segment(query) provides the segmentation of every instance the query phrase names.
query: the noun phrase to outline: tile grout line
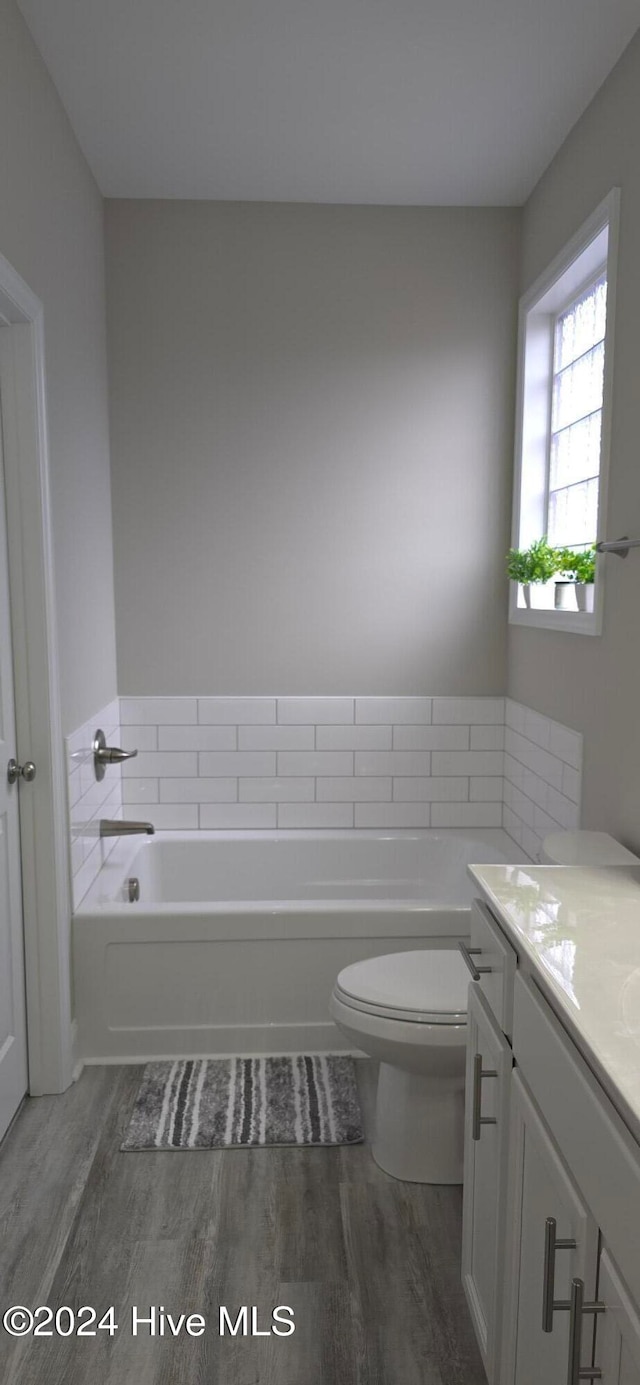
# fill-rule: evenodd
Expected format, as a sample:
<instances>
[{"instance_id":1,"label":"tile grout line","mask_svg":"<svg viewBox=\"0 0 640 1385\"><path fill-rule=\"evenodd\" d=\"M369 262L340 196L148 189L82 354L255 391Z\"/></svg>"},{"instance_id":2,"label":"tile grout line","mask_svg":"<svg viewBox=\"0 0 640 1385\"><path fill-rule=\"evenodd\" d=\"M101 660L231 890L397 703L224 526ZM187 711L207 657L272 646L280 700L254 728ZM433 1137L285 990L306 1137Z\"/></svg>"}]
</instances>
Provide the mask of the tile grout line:
<instances>
[{"instance_id":1,"label":"tile grout line","mask_svg":"<svg viewBox=\"0 0 640 1385\"><path fill-rule=\"evenodd\" d=\"M580 805L561 790L557 789L554 785L550 784L541 776L520 761L516 760L516 763L526 770L527 773L531 774L548 789L565 800L567 804L573 808L579 808ZM524 797L531 798L529 794L506 773L506 766L504 777L505 781L515 788L522 792ZM517 757L511 757L515 760ZM536 800L530 800L535 803Z\"/></svg>"},{"instance_id":2,"label":"tile grout line","mask_svg":"<svg viewBox=\"0 0 640 1385\"><path fill-rule=\"evenodd\" d=\"M579 772L572 763L556 752L533 741L521 731L511 726L505 725L505 740L506 738L506 732L510 731L515 735L526 741L531 746L533 750L547 755L579 773ZM571 730L573 729L562 727L560 723L554 723L562 729ZM581 747L581 764L582 762L582 755L583 747ZM581 733L575 732L572 734L581 735Z\"/></svg>"},{"instance_id":3,"label":"tile grout line","mask_svg":"<svg viewBox=\"0 0 640 1385\"><path fill-rule=\"evenodd\" d=\"M536 802L517 785L511 781L507 781L511 787L516 789L532 806L540 812L544 812L562 831L576 829L566 829L553 814ZM506 804L503 797L503 802L516 816L520 816L511 804ZM579 809L578 805L571 803L571 807L579 813Z\"/></svg>"},{"instance_id":4,"label":"tile grout line","mask_svg":"<svg viewBox=\"0 0 640 1385\"><path fill-rule=\"evenodd\" d=\"M557 787L550 783L539 771L534 769L523 761L515 754L511 751L505 749L504 754L508 755L529 772L535 774L537 778L542 779L551 788ZM574 767L569 765L558 757L552 756L551 752L542 751L541 753L548 754L561 765L573 769ZM556 792L563 792L560 790L556 789ZM540 750L539 746L534 748ZM581 771L575 771L577 774Z\"/></svg>"},{"instance_id":5,"label":"tile grout line","mask_svg":"<svg viewBox=\"0 0 640 1385\"><path fill-rule=\"evenodd\" d=\"M515 756L511 756L527 773L531 774L549 789L563 797L572 807L579 808L580 804L576 802L567 795L560 789L558 789L541 775L526 765ZM530 797L506 772L506 765L505 768L504 779L514 787L520 790L526 797ZM505 752L505 754L510 754L510 752ZM580 770L575 772L580 774ZM535 799L530 801L535 803Z\"/></svg>"}]
</instances>

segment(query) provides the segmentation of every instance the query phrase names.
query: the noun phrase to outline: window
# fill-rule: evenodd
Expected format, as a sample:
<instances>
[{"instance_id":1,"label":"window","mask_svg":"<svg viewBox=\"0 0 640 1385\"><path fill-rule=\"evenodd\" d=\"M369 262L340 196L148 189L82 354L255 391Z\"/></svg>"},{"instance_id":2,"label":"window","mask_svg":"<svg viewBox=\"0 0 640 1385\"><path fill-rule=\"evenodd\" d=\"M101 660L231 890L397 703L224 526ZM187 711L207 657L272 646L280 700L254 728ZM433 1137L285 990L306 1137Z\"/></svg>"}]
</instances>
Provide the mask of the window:
<instances>
[{"instance_id":1,"label":"window","mask_svg":"<svg viewBox=\"0 0 640 1385\"><path fill-rule=\"evenodd\" d=\"M602 274L594 284L557 317L554 334L554 353L551 396L552 402L549 466L549 494L547 512L547 531L549 543L556 547L574 547L594 544L596 538L600 460L606 314L606 275Z\"/></svg>"},{"instance_id":2,"label":"window","mask_svg":"<svg viewBox=\"0 0 640 1385\"><path fill-rule=\"evenodd\" d=\"M591 547L604 533L608 455L609 402L611 391L611 350L619 194L614 190L522 300L520 305L519 386L513 536L512 547L525 548L545 535L551 546L581 552ZM600 634L602 617L602 559L597 562L592 613L555 608L555 579L533 588L533 609L527 609L522 589L512 582L510 621L589 634Z\"/></svg>"}]
</instances>

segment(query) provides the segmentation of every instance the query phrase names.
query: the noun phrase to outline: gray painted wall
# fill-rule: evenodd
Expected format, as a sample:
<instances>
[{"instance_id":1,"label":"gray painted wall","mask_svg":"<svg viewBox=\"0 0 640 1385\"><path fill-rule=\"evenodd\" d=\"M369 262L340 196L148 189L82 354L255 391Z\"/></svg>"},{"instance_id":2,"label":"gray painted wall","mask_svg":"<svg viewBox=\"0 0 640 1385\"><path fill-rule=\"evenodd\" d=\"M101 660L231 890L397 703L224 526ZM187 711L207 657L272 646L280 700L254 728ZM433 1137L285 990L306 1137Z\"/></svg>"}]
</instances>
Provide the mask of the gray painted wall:
<instances>
[{"instance_id":1,"label":"gray painted wall","mask_svg":"<svg viewBox=\"0 0 640 1385\"><path fill-rule=\"evenodd\" d=\"M613 417L608 516L605 527L608 539L624 533L640 538L640 261L640 32L569 136L532 195L524 209L522 290L532 282L613 185L621 187L621 217L614 367ZM623 563L613 556L606 560L606 599L603 636L595 638L518 628L510 628L508 681L510 696L585 733L583 826L610 831L633 849L640 847L640 555L634 550Z\"/></svg>"},{"instance_id":2,"label":"gray painted wall","mask_svg":"<svg viewBox=\"0 0 640 1385\"><path fill-rule=\"evenodd\" d=\"M505 682L506 604L504 557L509 525L513 371L520 215L514 209L451 210L217 203L110 201L106 210L113 498L119 686L123 694L501 693Z\"/></svg>"},{"instance_id":3,"label":"gray painted wall","mask_svg":"<svg viewBox=\"0 0 640 1385\"><path fill-rule=\"evenodd\" d=\"M0 1L0 250L44 303L53 527L64 731L70 731L116 693L116 682L107 396L102 199L82 155L51 80L13 0Z\"/></svg>"}]
</instances>

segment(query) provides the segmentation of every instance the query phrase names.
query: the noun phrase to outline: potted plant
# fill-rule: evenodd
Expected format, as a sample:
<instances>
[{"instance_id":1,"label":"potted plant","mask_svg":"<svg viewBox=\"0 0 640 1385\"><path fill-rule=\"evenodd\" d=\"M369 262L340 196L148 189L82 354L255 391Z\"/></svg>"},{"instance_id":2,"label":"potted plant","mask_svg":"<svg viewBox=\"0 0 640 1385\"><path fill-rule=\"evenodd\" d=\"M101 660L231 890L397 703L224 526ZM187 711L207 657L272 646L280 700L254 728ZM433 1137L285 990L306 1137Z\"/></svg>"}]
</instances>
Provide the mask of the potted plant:
<instances>
[{"instance_id":1,"label":"potted plant","mask_svg":"<svg viewBox=\"0 0 640 1385\"><path fill-rule=\"evenodd\" d=\"M566 609L567 605L563 598L568 589L573 588L577 610L584 612L592 612L594 604L594 589L596 550L591 545L588 549L580 551L565 548L558 551L558 571L564 575L564 580L556 584L556 608Z\"/></svg>"},{"instance_id":2,"label":"potted plant","mask_svg":"<svg viewBox=\"0 0 640 1385\"><path fill-rule=\"evenodd\" d=\"M558 569L558 552L548 544L546 535L532 543L527 550L510 549L507 556L507 570L509 578L519 584L522 588L526 608L531 608L531 586L547 583Z\"/></svg>"}]
</instances>

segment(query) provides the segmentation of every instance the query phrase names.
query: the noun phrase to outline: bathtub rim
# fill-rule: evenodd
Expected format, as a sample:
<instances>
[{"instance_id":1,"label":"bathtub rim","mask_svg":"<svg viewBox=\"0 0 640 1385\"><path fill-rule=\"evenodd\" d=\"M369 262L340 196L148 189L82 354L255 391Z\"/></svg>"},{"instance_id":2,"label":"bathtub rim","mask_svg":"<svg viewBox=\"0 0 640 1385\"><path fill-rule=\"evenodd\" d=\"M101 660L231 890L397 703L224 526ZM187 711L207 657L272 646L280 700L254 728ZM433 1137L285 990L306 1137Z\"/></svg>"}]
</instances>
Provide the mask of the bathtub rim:
<instances>
[{"instance_id":1,"label":"bathtub rim","mask_svg":"<svg viewBox=\"0 0 640 1385\"><path fill-rule=\"evenodd\" d=\"M270 898L235 900L161 901L144 907L144 902L134 904L113 894L96 902L94 897L107 877L112 881L114 892L122 887L139 853L169 842L202 843L266 843L313 841L431 841L436 840L465 841L500 848L505 862L511 864L530 863L525 854L502 828L343 829L159 830L150 837L122 838L73 912L73 919L79 922L113 914L125 918L169 918L178 914L189 917L229 914L233 916L315 914L360 913L365 909L374 914L444 912L467 912L471 902L456 903L451 900L396 898L324 899L278 899ZM474 862L471 858L462 864L465 874Z\"/></svg>"}]
</instances>

